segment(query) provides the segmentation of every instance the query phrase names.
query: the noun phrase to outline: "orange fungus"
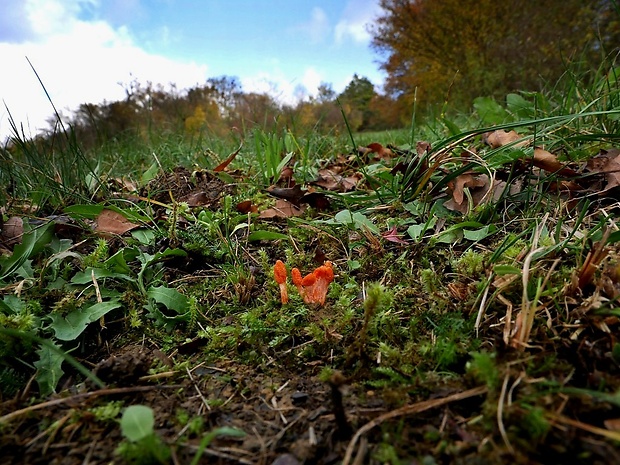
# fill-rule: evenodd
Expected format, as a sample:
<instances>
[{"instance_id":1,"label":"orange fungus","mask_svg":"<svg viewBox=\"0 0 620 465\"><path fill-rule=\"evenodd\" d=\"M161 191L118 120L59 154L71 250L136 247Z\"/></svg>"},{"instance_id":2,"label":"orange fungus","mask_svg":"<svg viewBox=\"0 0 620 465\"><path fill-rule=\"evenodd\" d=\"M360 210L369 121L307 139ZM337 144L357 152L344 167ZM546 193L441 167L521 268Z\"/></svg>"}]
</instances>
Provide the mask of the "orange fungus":
<instances>
[{"instance_id":1,"label":"orange fungus","mask_svg":"<svg viewBox=\"0 0 620 465\"><path fill-rule=\"evenodd\" d=\"M277 260L274 266L274 280L278 283L280 290L281 296L281 300L282 304L286 304L288 301L288 294L286 284L287 276L287 272L286 268L284 264L281 260Z\"/></svg>"}]
</instances>

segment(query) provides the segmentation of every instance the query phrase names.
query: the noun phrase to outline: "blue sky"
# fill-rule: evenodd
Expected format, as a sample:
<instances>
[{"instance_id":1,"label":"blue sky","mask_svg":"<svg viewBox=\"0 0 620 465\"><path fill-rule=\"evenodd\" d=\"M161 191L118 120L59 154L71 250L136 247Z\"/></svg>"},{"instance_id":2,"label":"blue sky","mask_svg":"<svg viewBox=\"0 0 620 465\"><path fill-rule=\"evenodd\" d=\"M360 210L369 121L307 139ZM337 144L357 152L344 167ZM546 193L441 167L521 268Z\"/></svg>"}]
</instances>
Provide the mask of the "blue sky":
<instances>
[{"instance_id":1,"label":"blue sky","mask_svg":"<svg viewBox=\"0 0 620 465\"><path fill-rule=\"evenodd\" d=\"M380 58L371 48L367 25L381 13L377 0L255 0L2 0L0 7L0 57L3 71L0 75L0 140L4 140L10 130L5 103L17 123L23 123L27 136L46 126L52 110L25 57L29 58L39 74L58 109L66 114L81 104L123 99L123 85L134 79L167 85L174 83L180 89L204 83L207 78L225 75L238 77L245 91L268 92L287 104L314 94L321 82L331 83L336 91L340 92L357 72L380 87L384 78L377 62Z\"/></svg>"}]
</instances>

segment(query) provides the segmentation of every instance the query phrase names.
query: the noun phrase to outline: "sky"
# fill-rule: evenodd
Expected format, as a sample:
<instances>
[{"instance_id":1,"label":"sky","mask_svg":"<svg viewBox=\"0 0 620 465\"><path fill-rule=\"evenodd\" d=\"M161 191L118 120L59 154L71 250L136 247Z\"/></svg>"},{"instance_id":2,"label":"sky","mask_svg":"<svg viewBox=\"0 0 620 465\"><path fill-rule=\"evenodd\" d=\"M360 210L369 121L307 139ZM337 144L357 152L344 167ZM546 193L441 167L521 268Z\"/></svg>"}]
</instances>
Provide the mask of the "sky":
<instances>
[{"instance_id":1,"label":"sky","mask_svg":"<svg viewBox=\"0 0 620 465\"><path fill-rule=\"evenodd\" d=\"M336 92L342 92L355 73L367 77L379 88L385 77L378 64L381 57L370 47L371 37L368 27L381 12L378 0L4 0L0 4L0 143L12 132L9 122L11 116L29 137L50 126L47 122L54 112L33 69L39 76L57 109L63 114L68 114L82 103L99 103L123 99L129 82L161 84L169 89L171 84L182 90L206 83L207 78L225 75L238 77L244 91L268 92L283 103L295 103L299 98L315 95L320 83L330 83Z\"/></svg>"}]
</instances>

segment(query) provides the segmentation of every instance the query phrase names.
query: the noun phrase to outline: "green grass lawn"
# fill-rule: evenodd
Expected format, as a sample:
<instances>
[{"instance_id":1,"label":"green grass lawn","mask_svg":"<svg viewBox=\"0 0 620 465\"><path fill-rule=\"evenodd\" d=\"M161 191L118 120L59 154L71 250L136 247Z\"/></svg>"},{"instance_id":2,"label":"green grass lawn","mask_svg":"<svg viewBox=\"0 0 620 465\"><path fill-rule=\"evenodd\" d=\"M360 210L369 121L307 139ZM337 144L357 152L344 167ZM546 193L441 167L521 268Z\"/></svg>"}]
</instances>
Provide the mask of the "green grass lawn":
<instances>
[{"instance_id":1,"label":"green grass lawn","mask_svg":"<svg viewBox=\"0 0 620 465\"><path fill-rule=\"evenodd\" d=\"M356 134L299 134L252 129L240 137L187 139L177 134L112 142L88 153L66 132L56 147L18 137L0 153L3 236L0 263L0 454L14 463L83 463L88 453L94 463L271 463L278 458L295 463L612 463L620 458L620 354L619 331L620 261L617 215L620 118L620 91L615 68L587 85L576 81L544 93L513 93L502 102L478 98L471 113L445 115L403 130ZM286 267L287 281L276 283L273 265L280 259ZM319 270L330 262L334 281L324 282Z\"/></svg>"}]
</instances>

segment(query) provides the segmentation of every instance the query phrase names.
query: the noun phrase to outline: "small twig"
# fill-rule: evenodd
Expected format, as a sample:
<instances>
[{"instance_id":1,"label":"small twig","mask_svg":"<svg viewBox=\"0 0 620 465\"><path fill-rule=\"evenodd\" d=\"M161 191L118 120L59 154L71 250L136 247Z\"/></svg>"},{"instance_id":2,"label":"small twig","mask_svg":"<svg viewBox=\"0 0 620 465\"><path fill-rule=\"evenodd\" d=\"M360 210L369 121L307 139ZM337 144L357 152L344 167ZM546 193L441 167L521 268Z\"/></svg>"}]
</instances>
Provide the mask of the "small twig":
<instances>
[{"instance_id":1,"label":"small twig","mask_svg":"<svg viewBox=\"0 0 620 465\"><path fill-rule=\"evenodd\" d=\"M387 413L376 418L361 427L354 435L348 445L342 465L348 465L350 464L355 446L360 437L375 427L388 420L402 416L421 412L448 404L452 402L458 401L484 394L488 391L486 386L481 386L442 398L423 401L410 405L405 406Z\"/></svg>"},{"instance_id":2,"label":"small twig","mask_svg":"<svg viewBox=\"0 0 620 465\"><path fill-rule=\"evenodd\" d=\"M610 439L617 442L620 442L620 432L601 428L572 419L565 416L552 413L548 413L544 415L553 422L554 426L559 427L558 423L578 428L585 431Z\"/></svg>"},{"instance_id":3,"label":"small twig","mask_svg":"<svg viewBox=\"0 0 620 465\"><path fill-rule=\"evenodd\" d=\"M208 411L211 411L211 407L209 405L207 401L198 387L191 373L187 367L186 366L186 370L189 377L195 389Z\"/></svg>"},{"instance_id":4,"label":"small twig","mask_svg":"<svg viewBox=\"0 0 620 465\"><path fill-rule=\"evenodd\" d=\"M84 399L108 395L124 394L134 392L141 392L159 389L177 389L184 386L180 385L168 385L164 386L141 386L118 388L103 389L96 391L85 393L59 399L55 399L14 411L1 417L0 418L0 425L8 422L24 414L49 407Z\"/></svg>"},{"instance_id":5,"label":"small twig","mask_svg":"<svg viewBox=\"0 0 620 465\"><path fill-rule=\"evenodd\" d=\"M247 465L255 465L255 463L249 460L236 456L215 450L216 449L205 448L202 452L207 455L210 455L216 457L230 460ZM199 450L199 446L181 444L181 446L185 447L191 451L196 452Z\"/></svg>"}]
</instances>

